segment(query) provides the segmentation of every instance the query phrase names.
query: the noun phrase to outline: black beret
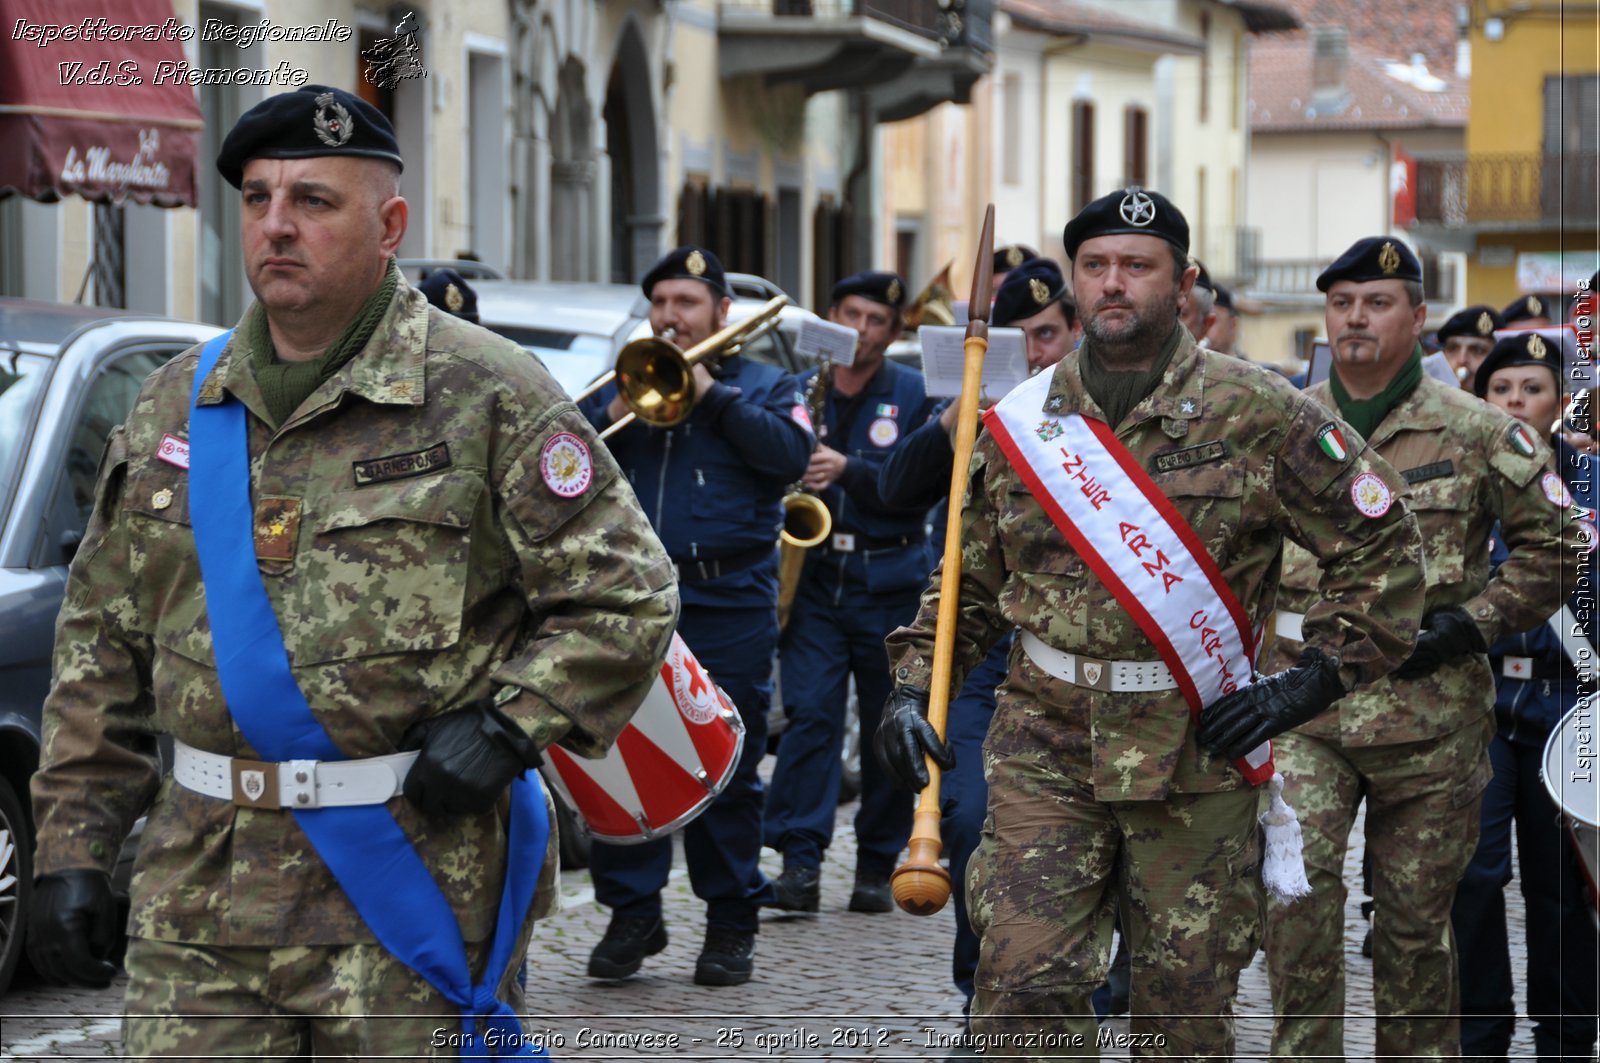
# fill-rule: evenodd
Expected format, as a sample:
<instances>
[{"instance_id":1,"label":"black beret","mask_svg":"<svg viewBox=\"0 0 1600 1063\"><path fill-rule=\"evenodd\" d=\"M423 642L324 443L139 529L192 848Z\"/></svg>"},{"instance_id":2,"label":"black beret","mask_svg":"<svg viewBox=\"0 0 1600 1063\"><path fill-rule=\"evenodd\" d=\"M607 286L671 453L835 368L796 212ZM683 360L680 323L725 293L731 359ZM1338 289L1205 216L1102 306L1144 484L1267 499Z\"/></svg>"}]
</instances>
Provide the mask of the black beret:
<instances>
[{"instance_id":1,"label":"black beret","mask_svg":"<svg viewBox=\"0 0 1600 1063\"><path fill-rule=\"evenodd\" d=\"M1538 365L1549 369L1555 377L1558 391L1561 385L1561 370L1562 352L1558 347L1535 331L1527 331L1506 336L1498 341L1490 353L1480 365L1474 379L1474 392L1480 398L1485 397L1491 376L1500 369L1524 365Z\"/></svg>"},{"instance_id":2,"label":"black beret","mask_svg":"<svg viewBox=\"0 0 1600 1063\"><path fill-rule=\"evenodd\" d=\"M1216 285L1213 289L1216 295L1215 304L1216 306L1227 310L1231 313L1235 311L1233 299L1230 291L1226 288L1220 285Z\"/></svg>"},{"instance_id":3,"label":"black beret","mask_svg":"<svg viewBox=\"0 0 1600 1063\"><path fill-rule=\"evenodd\" d=\"M392 125L382 112L364 100L343 90L321 85L308 85L296 90L266 98L242 115L224 139L215 162L220 173L235 188L241 187L245 165L256 158L291 159L336 155L360 156L388 161L404 169Z\"/></svg>"},{"instance_id":4,"label":"black beret","mask_svg":"<svg viewBox=\"0 0 1600 1063\"><path fill-rule=\"evenodd\" d=\"M994 253L992 269L994 273L1004 273L1015 269L1040 257L1038 253L1025 245L1014 244L1000 248Z\"/></svg>"},{"instance_id":5,"label":"black beret","mask_svg":"<svg viewBox=\"0 0 1600 1063\"><path fill-rule=\"evenodd\" d=\"M479 323L476 293L456 271L441 267L430 272L418 287L431 304L449 313L473 323Z\"/></svg>"},{"instance_id":6,"label":"black beret","mask_svg":"<svg viewBox=\"0 0 1600 1063\"><path fill-rule=\"evenodd\" d=\"M906 295L905 286L899 275L891 272L869 271L849 276L837 282L831 290L830 304L836 305L849 295L857 295L888 306L898 311L903 307Z\"/></svg>"},{"instance_id":7,"label":"black beret","mask_svg":"<svg viewBox=\"0 0 1600 1063\"><path fill-rule=\"evenodd\" d=\"M1172 244L1186 255L1189 248L1189 226L1182 213L1163 195L1133 185L1094 200L1066 225L1063 236L1067 257L1074 258L1080 245L1088 239L1105 235L1136 234L1157 236Z\"/></svg>"},{"instance_id":8,"label":"black beret","mask_svg":"<svg viewBox=\"0 0 1600 1063\"><path fill-rule=\"evenodd\" d=\"M1191 258L1190 262L1197 267L1198 272L1195 285L1206 289L1215 295L1218 290L1205 267L1198 259Z\"/></svg>"},{"instance_id":9,"label":"black beret","mask_svg":"<svg viewBox=\"0 0 1600 1063\"><path fill-rule=\"evenodd\" d=\"M660 259L644 277L641 286L646 297L651 298L654 285L662 280L681 279L701 281L711 288L716 297L731 297L723 267L718 257L708 249L694 245L685 245L670 252Z\"/></svg>"},{"instance_id":10,"label":"black beret","mask_svg":"<svg viewBox=\"0 0 1600 1063\"><path fill-rule=\"evenodd\" d=\"M1412 251L1402 241L1388 237L1377 236L1358 240L1318 276L1315 287L1324 293L1337 281L1361 282L1392 279L1422 283L1422 271L1420 262Z\"/></svg>"},{"instance_id":11,"label":"black beret","mask_svg":"<svg viewBox=\"0 0 1600 1063\"><path fill-rule=\"evenodd\" d=\"M1048 258L1037 257L1021 266L1009 271L995 298L992 313L992 321L996 327L1006 327L1041 313L1062 296L1066 285L1058 263Z\"/></svg>"},{"instance_id":12,"label":"black beret","mask_svg":"<svg viewBox=\"0 0 1600 1063\"><path fill-rule=\"evenodd\" d=\"M1485 305L1476 305L1465 309L1451 316L1437 331L1437 339L1442 344L1450 338L1459 336L1493 340L1493 333L1504 326L1501 317L1492 307Z\"/></svg>"},{"instance_id":13,"label":"black beret","mask_svg":"<svg viewBox=\"0 0 1600 1063\"><path fill-rule=\"evenodd\" d=\"M1508 305L1501 313L1503 325L1507 328L1519 321L1534 319L1549 319L1549 309L1544 299L1537 295L1527 295Z\"/></svg>"}]
</instances>

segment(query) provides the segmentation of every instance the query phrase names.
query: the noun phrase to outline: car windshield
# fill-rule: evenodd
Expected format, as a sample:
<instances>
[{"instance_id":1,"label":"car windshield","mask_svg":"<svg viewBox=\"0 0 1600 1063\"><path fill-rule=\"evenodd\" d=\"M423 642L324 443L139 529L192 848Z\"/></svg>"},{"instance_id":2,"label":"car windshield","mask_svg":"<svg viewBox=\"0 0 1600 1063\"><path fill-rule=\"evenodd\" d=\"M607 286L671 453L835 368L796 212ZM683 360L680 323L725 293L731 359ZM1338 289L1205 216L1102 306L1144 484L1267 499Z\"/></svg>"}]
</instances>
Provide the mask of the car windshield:
<instances>
[{"instance_id":1,"label":"car windshield","mask_svg":"<svg viewBox=\"0 0 1600 1063\"><path fill-rule=\"evenodd\" d=\"M611 368L613 360L612 344L609 339L597 336L518 326L497 324L484 326L515 342L537 357L569 396L578 394L593 379Z\"/></svg>"},{"instance_id":2,"label":"car windshield","mask_svg":"<svg viewBox=\"0 0 1600 1063\"><path fill-rule=\"evenodd\" d=\"M44 356L0 350L0 517L5 514L16 477L21 467L34 417L34 411L48 377L52 360Z\"/></svg>"}]
</instances>

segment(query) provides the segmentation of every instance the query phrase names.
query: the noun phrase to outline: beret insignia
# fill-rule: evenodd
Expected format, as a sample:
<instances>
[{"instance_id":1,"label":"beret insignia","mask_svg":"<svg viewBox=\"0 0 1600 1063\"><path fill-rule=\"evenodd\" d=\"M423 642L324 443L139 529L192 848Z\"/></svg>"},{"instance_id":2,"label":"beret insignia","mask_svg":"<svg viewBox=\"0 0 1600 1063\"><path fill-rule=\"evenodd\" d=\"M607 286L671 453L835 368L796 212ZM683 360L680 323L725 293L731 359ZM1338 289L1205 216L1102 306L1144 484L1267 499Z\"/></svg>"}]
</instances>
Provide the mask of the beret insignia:
<instances>
[{"instance_id":1,"label":"beret insignia","mask_svg":"<svg viewBox=\"0 0 1600 1063\"><path fill-rule=\"evenodd\" d=\"M1541 316L1543 313L1542 301L1536 296L1530 295L1527 300L1527 308L1531 316Z\"/></svg>"},{"instance_id":2,"label":"beret insignia","mask_svg":"<svg viewBox=\"0 0 1600 1063\"><path fill-rule=\"evenodd\" d=\"M1047 285L1038 278L1029 278L1028 286L1030 294L1035 303L1042 306L1048 302L1050 293Z\"/></svg>"},{"instance_id":3,"label":"beret insignia","mask_svg":"<svg viewBox=\"0 0 1600 1063\"><path fill-rule=\"evenodd\" d=\"M1493 333L1493 321L1489 313L1486 311L1481 313L1477 321L1476 326L1480 335L1487 336Z\"/></svg>"},{"instance_id":4,"label":"beret insignia","mask_svg":"<svg viewBox=\"0 0 1600 1063\"><path fill-rule=\"evenodd\" d=\"M1129 224L1137 226L1147 226L1156 219L1156 207L1149 195L1137 188L1130 188L1119 205L1119 212L1123 220Z\"/></svg>"},{"instance_id":5,"label":"beret insignia","mask_svg":"<svg viewBox=\"0 0 1600 1063\"><path fill-rule=\"evenodd\" d=\"M332 92L320 94L315 100L317 109L313 115L313 125L317 136L324 145L331 147L341 147L351 139L355 129L353 118L350 113L337 99Z\"/></svg>"},{"instance_id":6,"label":"beret insignia","mask_svg":"<svg viewBox=\"0 0 1600 1063\"><path fill-rule=\"evenodd\" d=\"M699 277L705 273L707 266L705 258L699 251L695 250L690 252L685 261L685 267L692 275Z\"/></svg>"},{"instance_id":7,"label":"beret insignia","mask_svg":"<svg viewBox=\"0 0 1600 1063\"><path fill-rule=\"evenodd\" d=\"M453 313L459 313L465 304L465 298L457 285L451 283L445 288L444 298L447 309Z\"/></svg>"},{"instance_id":8,"label":"beret insignia","mask_svg":"<svg viewBox=\"0 0 1600 1063\"><path fill-rule=\"evenodd\" d=\"M1398 271L1401 261L1399 254L1392 243L1385 242L1378 256L1378 264L1385 274L1393 274Z\"/></svg>"},{"instance_id":9,"label":"beret insignia","mask_svg":"<svg viewBox=\"0 0 1600 1063\"><path fill-rule=\"evenodd\" d=\"M1547 348L1541 336L1536 333L1529 337L1527 344L1527 353L1532 357L1538 359L1542 359L1546 357L1547 353Z\"/></svg>"},{"instance_id":10,"label":"beret insignia","mask_svg":"<svg viewBox=\"0 0 1600 1063\"><path fill-rule=\"evenodd\" d=\"M899 302L901 295L901 287L898 279L892 279L889 283L886 292L887 299L891 304Z\"/></svg>"},{"instance_id":11,"label":"beret insignia","mask_svg":"<svg viewBox=\"0 0 1600 1063\"><path fill-rule=\"evenodd\" d=\"M1006 250L1005 257L1005 261L1008 267L1015 268L1023 263L1023 253L1019 247L1013 246Z\"/></svg>"}]
</instances>

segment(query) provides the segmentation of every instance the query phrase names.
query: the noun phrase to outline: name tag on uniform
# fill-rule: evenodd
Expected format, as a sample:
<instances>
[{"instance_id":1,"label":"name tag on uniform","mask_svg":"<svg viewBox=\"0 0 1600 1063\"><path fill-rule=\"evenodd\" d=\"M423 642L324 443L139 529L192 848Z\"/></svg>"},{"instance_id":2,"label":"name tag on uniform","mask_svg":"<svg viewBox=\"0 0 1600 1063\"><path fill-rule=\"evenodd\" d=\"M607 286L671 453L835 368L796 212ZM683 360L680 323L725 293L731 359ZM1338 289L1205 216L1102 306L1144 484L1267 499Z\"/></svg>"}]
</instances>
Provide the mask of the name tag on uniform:
<instances>
[{"instance_id":1,"label":"name tag on uniform","mask_svg":"<svg viewBox=\"0 0 1600 1063\"><path fill-rule=\"evenodd\" d=\"M425 450L353 462L355 484L361 486L420 475L448 467L452 464L447 444L441 443Z\"/></svg>"},{"instance_id":2,"label":"name tag on uniform","mask_svg":"<svg viewBox=\"0 0 1600 1063\"><path fill-rule=\"evenodd\" d=\"M1408 484L1413 485L1422 482L1451 475L1454 471L1452 459L1446 459L1441 461L1424 465L1401 471L1401 476Z\"/></svg>"},{"instance_id":3,"label":"name tag on uniform","mask_svg":"<svg viewBox=\"0 0 1600 1063\"><path fill-rule=\"evenodd\" d=\"M1152 462L1152 472L1169 472L1221 460L1228 455L1226 440L1215 440L1161 453L1155 455Z\"/></svg>"}]
</instances>

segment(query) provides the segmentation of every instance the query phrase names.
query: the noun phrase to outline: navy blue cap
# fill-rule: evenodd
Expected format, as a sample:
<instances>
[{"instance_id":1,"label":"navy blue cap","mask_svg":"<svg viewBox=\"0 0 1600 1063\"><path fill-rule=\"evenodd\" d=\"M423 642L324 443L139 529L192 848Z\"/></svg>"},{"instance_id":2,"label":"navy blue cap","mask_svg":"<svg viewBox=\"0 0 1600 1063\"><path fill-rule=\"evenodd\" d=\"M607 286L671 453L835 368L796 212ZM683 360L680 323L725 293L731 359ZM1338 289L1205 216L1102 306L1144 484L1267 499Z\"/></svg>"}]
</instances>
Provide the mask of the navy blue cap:
<instances>
[{"instance_id":1,"label":"navy blue cap","mask_svg":"<svg viewBox=\"0 0 1600 1063\"><path fill-rule=\"evenodd\" d=\"M1016 269L1027 263L1040 258L1039 253L1024 245L1018 244L1013 244L1000 248L994 252L992 269L995 274L1008 272Z\"/></svg>"},{"instance_id":2,"label":"navy blue cap","mask_svg":"<svg viewBox=\"0 0 1600 1063\"><path fill-rule=\"evenodd\" d=\"M419 289L431 304L449 313L473 323L479 323L476 292L455 270L447 268L431 270L421 283Z\"/></svg>"},{"instance_id":3,"label":"navy blue cap","mask_svg":"<svg viewBox=\"0 0 1600 1063\"><path fill-rule=\"evenodd\" d=\"M647 298L652 297L653 288L660 280L683 279L701 281L711 288L717 297L731 297L731 291L728 287L723 267L718 257L708 249L694 245L685 245L670 252L657 262L642 280L641 286Z\"/></svg>"},{"instance_id":4,"label":"navy blue cap","mask_svg":"<svg viewBox=\"0 0 1600 1063\"><path fill-rule=\"evenodd\" d=\"M308 85L294 91L268 97L243 114L224 139L216 160L218 171L235 188L241 187L245 165L256 158L291 159L336 155L366 157L388 161L404 169L393 127L380 110L350 92L321 85Z\"/></svg>"},{"instance_id":5,"label":"navy blue cap","mask_svg":"<svg viewBox=\"0 0 1600 1063\"><path fill-rule=\"evenodd\" d=\"M1075 259L1078 248L1086 240L1104 235L1135 234L1158 236L1172 244L1186 255L1189 248L1189 226L1183 214L1162 194L1135 186L1129 186L1093 201L1066 225L1063 236L1067 257Z\"/></svg>"},{"instance_id":6,"label":"navy blue cap","mask_svg":"<svg viewBox=\"0 0 1600 1063\"><path fill-rule=\"evenodd\" d=\"M997 327L1006 327L1041 313L1062 296L1065 288L1065 280L1057 262L1047 258L1037 257L1021 266L1009 271L995 298L992 313L993 324Z\"/></svg>"},{"instance_id":7,"label":"navy blue cap","mask_svg":"<svg viewBox=\"0 0 1600 1063\"><path fill-rule=\"evenodd\" d=\"M1544 299L1537 295L1526 295L1508 305L1501 313L1503 327L1509 327L1520 321L1532 319L1549 319L1549 308Z\"/></svg>"},{"instance_id":8,"label":"navy blue cap","mask_svg":"<svg viewBox=\"0 0 1600 1063\"><path fill-rule=\"evenodd\" d=\"M905 284L899 275L891 272L869 271L849 276L837 282L831 290L830 305L838 305L846 296L857 295L890 307L898 311L902 308L906 297Z\"/></svg>"},{"instance_id":9,"label":"navy blue cap","mask_svg":"<svg viewBox=\"0 0 1600 1063\"><path fill-rule=\"evenodd\" d=\"M1315 287L1324 294L1337 281L1362 282L1391 279L1422 283L1422 263L1405 243L1392 237L1374 236L1358 240L1318 276Z\"/></svg>"},{"instance_id":10,"label":"navy blue cap","mask_svg":"<svg viewBox=\"0 0 1600 1063\"><path fill-rule=\"evenodd\" d=\"M1504 325L1499 314L1489 305L1476 305L1465 309L1451 316L1437 331L1437 338L1441 345L1450 338L1460 336L1493 340L1494 333Z\"/></svg>"},{"instance_id":11,"label":"navy blue cap","mask_svg":"<svg viewBox=\"0 0 1600 1063\"><path fill-rule=\"evenodd\" d=\"M1507 336L1499 340L1489 354L1480 365L1474 379L1474 392L1480 398L1485 397L1492 373L1505 368L1524 365L1537 365L1549 369L1555 377L1558 390L1561 386L1561 372L1562 352L1556 345L1535 331L1526 331Z\"/></svg>"}]
</instances>

